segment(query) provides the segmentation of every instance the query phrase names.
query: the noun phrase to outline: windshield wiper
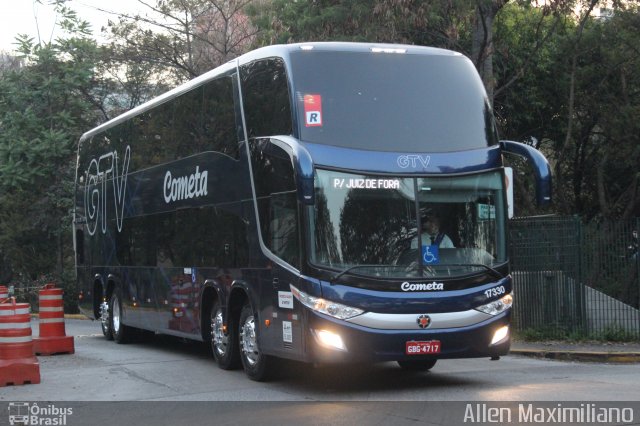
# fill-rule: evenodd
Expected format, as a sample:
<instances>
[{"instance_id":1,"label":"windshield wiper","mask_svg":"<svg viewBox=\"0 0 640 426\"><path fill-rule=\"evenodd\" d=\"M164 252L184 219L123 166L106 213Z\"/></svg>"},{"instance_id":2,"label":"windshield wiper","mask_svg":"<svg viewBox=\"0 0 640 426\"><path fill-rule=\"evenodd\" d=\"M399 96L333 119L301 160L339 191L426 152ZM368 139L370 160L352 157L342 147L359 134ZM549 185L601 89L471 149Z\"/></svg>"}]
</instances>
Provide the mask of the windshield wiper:
<instances>
[{"instance_id":1,"label":"windshield wiper","mask_svg":"<svg viewBox=\"0 0 640 426\"><path fill-rule=\"evenodd\" d=\"M505 278L505 276L495 269L487 265L479 263L459 263L455 264L444 264L432 265L435 266L463 266L478 267L482 267L486 269L491 272L494 276L500 279Z\"/></svg>"},{"instance_id":2,"label":"windshield wiper","mask_svg":"<svg viewBox=\"0 0 640 426\"><path fill-rule=\"evenodd\" d=\"M378 268L382 267L387 268L406 268L406 266L400 265L380 265L371 264L367 265L357 265L349 267L341 271L332 277L329 284L333 285L333 282L345 274L355 269L362 268Z\"/></svg>"},{"instance_id":3,"label":"windshield wiper","mask_svg":"<svg viewBox=\"0 0 640 426\"><path fill-rule=\"evenodd\" d=\"M367 265L357 265L349 267L339 272L331 278L330 283L332 286L337 279L353 270L361 268L401 268L405 270L411 267L411 265L381 265L369 264ZM480 267L484 268L493 274L496 278L501 279L505 277L505 276L495 269L487 265L478 263L458 263L454 264L422 265L427 267L427 270L430 266L443 267L451 266L472 267Z\"/></svg>"}]
</instances>

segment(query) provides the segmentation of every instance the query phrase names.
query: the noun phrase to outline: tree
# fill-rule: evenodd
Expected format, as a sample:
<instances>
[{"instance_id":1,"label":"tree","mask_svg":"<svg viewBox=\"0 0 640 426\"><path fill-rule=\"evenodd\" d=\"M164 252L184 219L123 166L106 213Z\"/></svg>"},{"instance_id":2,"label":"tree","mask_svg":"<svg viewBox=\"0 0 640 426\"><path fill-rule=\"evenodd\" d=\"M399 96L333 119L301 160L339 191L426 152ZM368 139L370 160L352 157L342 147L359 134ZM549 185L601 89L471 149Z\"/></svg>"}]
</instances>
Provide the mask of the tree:
<instances>
[{"instance_id":1,"label":"tree","mask_svg":"<svg viewBox=\"0 0 640 426\"><path fill-rule=\"evenodd\" d=\"M620 218L624 221L640 214L640 123L637 118L640 113L640 77L637 71L640 67L640 14L638 8L629 11L619 10L610 20L600 23L601 28L594 29L589 36L598 38L599 49L589 61L581 67L585 73L585 98L589 99L589 111L598 120L590 131L588 142L595 150L594 154L596 175L595 183L599 215L609 218ZM589 170L594 170L588 163L583 171L583 175L590 176ZM600 58L602 65L594 66L592 60Z\"/></svg>"},{"instance_id":2,"label":"tree","mask_svg":"<svg viewBox=\"0 0 640 426\"><path fill-rule=\"evenodd\" d=\"M361 0L319 0L311 2L293 2L285 0L273 0L272 2L254 4L246 10L255 24L260 29L259 40L260 44L287 43L309 41L358 41L402 43L441 46L463 51L469 48L466 36L474 5L467 0L434 1L414 0L388 0L372 2Z\"/></svg>"},{"instance_id":3,"label":"tree","mask_svg":"<svg viewBox=\"0 0 640 426\"><path fill-rule=\"evenodd\" d=\"M439 0L435 1L417 0L380 0L373 3L362 0L322 0L310 2L292 2L285 0L274 0L270 4L254 5L247 11L260 31L259 41L264 44L330 40L402 43L440 47L451 49L464 53L473 60L485 84L489 100L493 104L494 92L498 93L501 89L493 71L495 47L493 33L495 19L509 0ZM570 0L552 0L547 6L540 8L545 14L566 9ZM530 47L529 57L533 58L535 52L544 42L543 36ZM521 69L510 78L514 81L521 77L526 69Z\"/></svg>"},{"instance_id":4,"label":"tree","mask_svg":"<svg viewBox=\"0 0 640 426\"><path fill-rule=\"evenodd\" d=\"M110 22L112 49L118 62L125 65L132 70L146 70L146 78L176 84L193 78L246 52L253 41L257 30L252 25L243 11L253 0L160 0L153 4L137 0L147 7L152 17L145 15L121 16L117 22Z\"/></svg>"},{"instance_id":5,"label":"tree","mask_svg":"<svg viewBox=\"0 0 640 426\"><path fill-rule=\"evenodd\" d=\"M566 79L564 74L559 72L558 65L564 54L562 42L574 28L573 20L568 19L559 5L542 8L527 4L509 3L502 9L495 22L494 35L494 69L497 88L494 93L494 111L501 135L506 138L526 143L542 151L549 157L553 153L552 144L563 137L564 123L560 111L564 111ZM514 180L516 215L520 216L539 213L532 196L536 189L532 170L520 160L508 158L510 165L514 166L517 173ZM550 211L556 211L555 202Z\"/></svg>"},{"instance_id":6,"label":"tree","mask_svg":"<svg viewBox=\"0 0 640 426\"><path fill-rule=\"evenodd\" d=\"M476 6L475 19L472 37L472 45L471 56L484 83L490 103L493 105L495 85L493 69L493 54L494 48L493 33L494 21L498 13L508 0L476 0Z\"/></svg>"},{"instance_id":7,"label":"tree","mask_svg":"<svg viewBox=\"0 0 640 426\"><path fill-rule=\"evenodd\" d=\"M563 9L557 9L560 13L543 15L543 10L515 4L507 6L498 17L496 31L497 40L496 57L498 85L506 88L496 93L495 109L504 133L517 140L527 141L544 151L553 164L555 201L554 210L567 214L579 214L587 218L598 217L627 219L640 214L637 169L639 158L636 120L631 117L638 112L638 77L630 70L638 68L638 8L629 4L627 9L618 8L610 19L596 19L587 12L598 7L593 1L585 4L578 20ZM525 53L536 40L544 40L530 60ZM522 74L515 82L509 76ZM521 213L535 211L530 208Z\"/></svg>"},{"instance_id":8,"label":"tree","mask_svg":"<svg viewBox=\"0 0 640 426\"><path fill-rule=\"evenodd\" d=\"M50 43L36 44L27 36L19 36L19 53L23 56L24 66L5 70L0 75L0 253L3 264L4 279L31 280L54 271L60 277L73 262L70 251L71 198L74 172L75 147L79 136L96 122L97 115L91 94L95 81L94 66L99 51L91 38L89 26L61 1L55 6L62 18L60 24L66 35Z\"/></svg>"}]
</instances>

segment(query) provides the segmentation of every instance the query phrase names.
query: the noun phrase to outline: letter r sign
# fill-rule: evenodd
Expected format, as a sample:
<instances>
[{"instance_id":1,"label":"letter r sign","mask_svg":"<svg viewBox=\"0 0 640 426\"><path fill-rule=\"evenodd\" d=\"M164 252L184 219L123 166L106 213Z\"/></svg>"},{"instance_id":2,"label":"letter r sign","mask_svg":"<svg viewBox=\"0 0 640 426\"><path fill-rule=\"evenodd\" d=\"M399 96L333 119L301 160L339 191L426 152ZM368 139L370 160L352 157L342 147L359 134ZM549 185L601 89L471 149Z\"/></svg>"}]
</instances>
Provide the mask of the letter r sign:
<instances>
[{"instance_id":1,"label":"letter r sign","mask_svg":"<svg viewBox=\"0 0 640 426\"><path fill-rule=\"evenodd\" d=\"M304 97L305 126L308 127L322 126L322 104L321 95L309 94L303 96Z\"/></svg>"}]
</instances>

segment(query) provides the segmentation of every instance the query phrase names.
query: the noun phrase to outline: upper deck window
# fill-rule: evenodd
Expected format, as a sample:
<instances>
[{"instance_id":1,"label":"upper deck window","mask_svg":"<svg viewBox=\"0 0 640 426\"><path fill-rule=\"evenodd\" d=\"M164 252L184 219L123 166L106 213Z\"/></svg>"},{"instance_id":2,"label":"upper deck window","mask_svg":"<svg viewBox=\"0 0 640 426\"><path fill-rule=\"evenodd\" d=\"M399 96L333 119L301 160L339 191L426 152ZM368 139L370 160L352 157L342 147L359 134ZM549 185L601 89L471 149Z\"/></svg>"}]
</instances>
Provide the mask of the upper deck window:
<instances>
[{"instance_id":1,"label":"upper deck window","mask_svg":"<svg viewBox=\"0 0 640 426\"><path fill-rule=\"evenodd\" d=\"M462 56L312 51L297 51L291 54L292 72L298 113L299 135L303 141L359 149L404 152L445 152L481 148L497 143L493 119L482 83L471 61Z\"/></svg>"},{"instance_id":2,"label":"upper deck window","mask_svg":"<svg viewBox=\"0 0 640 426\"><path fill-rule=\"evenodd\" d=\"M269 58L256 61L242 66L240 70L242 85L244 108L248 134L249 138L255 137L279 135L288 135L292 133L290 97L288 91L287 78L284 63L281 58Z\"/></svg>"}]
</instances>

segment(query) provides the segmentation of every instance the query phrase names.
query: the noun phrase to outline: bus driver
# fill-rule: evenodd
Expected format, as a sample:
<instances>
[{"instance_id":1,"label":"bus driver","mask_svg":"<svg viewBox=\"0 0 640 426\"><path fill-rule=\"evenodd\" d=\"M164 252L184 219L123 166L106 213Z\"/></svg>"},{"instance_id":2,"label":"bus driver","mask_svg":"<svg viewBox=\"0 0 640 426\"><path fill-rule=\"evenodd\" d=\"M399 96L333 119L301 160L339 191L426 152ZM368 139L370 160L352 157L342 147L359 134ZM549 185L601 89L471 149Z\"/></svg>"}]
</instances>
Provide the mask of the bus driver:
<instances>
[{"instance_id":1,"label":"bus driver","mask_svg":"<svg viewBox=\"0 0 640 426\"><path fill-rule=\"evenodd\" d=\"M435 245L441 248L455 248L452 241L445 233L440 230L441 221L438 215L431 213L427 213L421 218L422 234L422 245ZM416 235L411 242L411 249L418 249L418 239Z\"/></svg>"}]
</instances>

